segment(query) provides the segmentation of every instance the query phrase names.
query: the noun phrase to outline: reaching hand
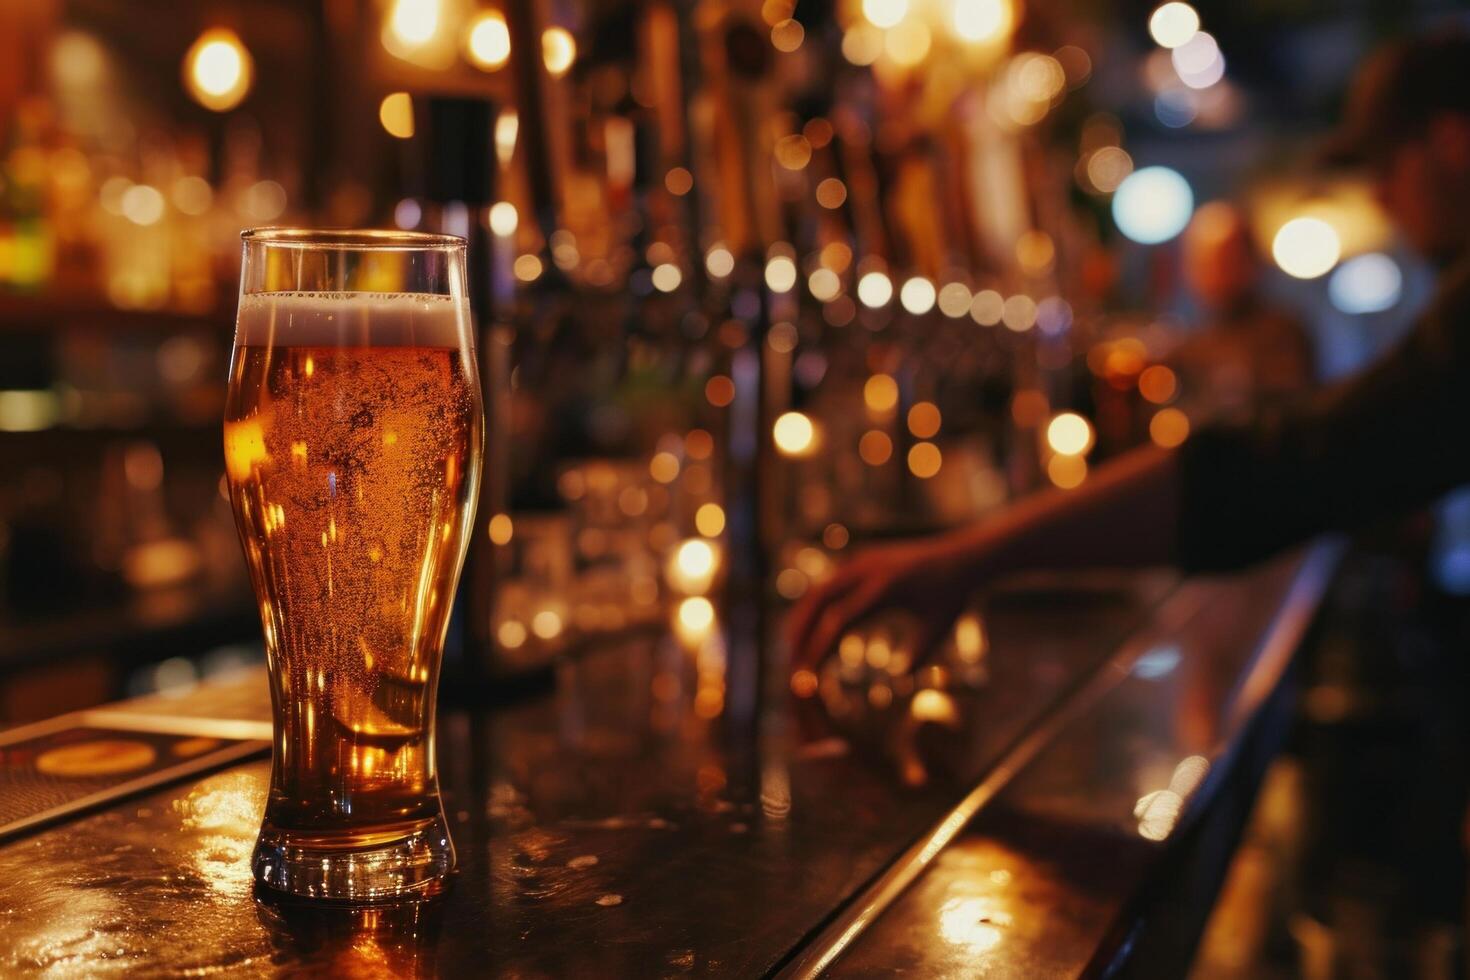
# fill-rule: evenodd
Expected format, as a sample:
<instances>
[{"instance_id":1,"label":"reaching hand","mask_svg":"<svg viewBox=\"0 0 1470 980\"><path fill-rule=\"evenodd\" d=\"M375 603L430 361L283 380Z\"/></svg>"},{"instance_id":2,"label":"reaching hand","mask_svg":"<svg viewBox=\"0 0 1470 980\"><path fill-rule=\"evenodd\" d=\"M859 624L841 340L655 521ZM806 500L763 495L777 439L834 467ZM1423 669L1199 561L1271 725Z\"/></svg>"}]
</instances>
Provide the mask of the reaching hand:
<instances>
[{"instance_id":1,"label":"reaching hand","mask_svg":"<svg viewBox=\"0 0 1470 980\"><path fill-rule=\"evenodd\" d=\"M976 583L967 576L964 565L942 538L875 547L859 553L822 584L808 593L793 611L788 630L794 668L813 668L832 652L841 637L864 616L885 609L900 609L917 617L919 628L915 656L924 656L955 620Z\"/></svg>"}]
</instances>

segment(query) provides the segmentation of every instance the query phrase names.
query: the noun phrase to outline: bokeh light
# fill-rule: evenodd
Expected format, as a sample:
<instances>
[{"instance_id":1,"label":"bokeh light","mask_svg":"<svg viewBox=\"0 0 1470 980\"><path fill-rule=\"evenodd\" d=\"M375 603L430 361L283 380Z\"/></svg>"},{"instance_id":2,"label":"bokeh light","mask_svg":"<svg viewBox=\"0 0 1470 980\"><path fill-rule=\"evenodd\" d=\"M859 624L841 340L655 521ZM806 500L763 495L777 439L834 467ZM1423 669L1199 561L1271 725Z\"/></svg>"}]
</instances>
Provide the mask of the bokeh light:
<instances>
[{"instance_id":1,"label":"bokeh light","mask_svg":"<svg viewBox=\"0 0 1470 980\"><path fill-rule=\"evenodd\" d=\"M1013 0L955 0L953 5L952 26L957 36L966 41L977 43L994 41L1009 35L1014 23Z\"/></svg>"},{"instance_id":2,"label":"bokeh light","mask_svg":"<svg viewBox=\"0 0 1470 980\"><path fill-rule=\"evenodd\" d=\"M817 186L815 192L815 197L819 205L827 209L832 210L840 208L847 198L847 188L839 178L831 177L822 180Z\"/></svg>"},{"instance_id":3,"label":"bokeh light","mask_svg":"<svg viewBox=\"0 0 1470 980\"><path fill-rule=\"evenodd\" d=\"M863 434L859 441L859 455L863 462L871 466L879 466L887 462L892 456L892 440L887 434L879 430L869 430Z\"/></svg>"},{"instance_id":4,"label":"bokeh light","mask_svg":"<svg viewBox=\"0 0 1470 980\"><path fill-rule=\"evenodd\" d=\"M1145 400L1155 404L1165 404L1174 398L1178 387L1176 373L1165 365L1152 365L1139 374L1138 385L1140 393Z\"/></svg>"},{"instance_id":5,"label":"bokeh light","mask_svg":"<svg viewBox=\"0 0 1470 980\"><path fill-rule=\"evenodd\" d=\"M576 42L570 32L561 27L552 27L544 31L542 37L542 46L543 58L547 71L554 77L565 75L575 63L577 52Z\"/></svg>"},{"instance_id":6,"label":"bokeh light","mask_svg":"<svg viewBox=\"0 0 1470 980\"><path fill-rule=\"evenodd\" d=\"M1088 464L1083 456L1059 454L1052 457L1047 463L1047 475L1051 483L1061 489L1071 489L1081 485L1085 481L1088 471Z\"/></svg>"},{"instance_id":7,"label":"bokeh light","mask_svg":"<svg viewBox=\"0 0 1470 980\"><path fill-rule=\"evenodd\" d=\"M707 592L713 582L718 563L718 558L715 548L702 538L692 538L684 541L675 549L667 564L666 577L672 586L683 593L695 595Z\"/></svg>"},{"instance_id":8,"label":"bokeh light","mask_svg":"<svg viewBox=\"0 0 1470 980\"><path fill-rule=\"evenodd\" d=\"M1189 434L1190 424L1187 416L1178 409L1170 407L1161 409L1151 419L1149 427L1150 437L1155 444L1163 448L1173 448L1183 443Z\"/></svg>"},{"instance_id":9,"label":"bokeh light","mask_svg":"<svg viewBox=\"0 0 1470 980\"><path fill-rule=\"evenodd\" d=\"M899 396L898 383L888 374L875 374L864 383L864 401L868 408L875 413L884 414L893 411L897 404Z\"/></svg>"},{"instance_id":10,"label":"bokeh light","mask_svg":"<svg viewBox=\"0 0 1470 980\"><path fill-rule=\"evenodd\" d=\"M972 296L969 289L965 284L958 282L949 282L938 291L937 304L942 314L949 318L956 319L962 318L968 314L971 308Z\"/></svg>"},{"instance_id":11,"label":"bokeh light","mask_svg":"<svg viewBox=\"0 0 1470 980\"><path fill-rule=\"evenodd\" d=\"M1341 253L1341 243L1336 230L1324 220L1314 217L1298 217L1287 222L1278 231L1272 240L1272 256L1281 270L1294 278L1311 279L1324 275L1336 265Z\"/></svg>"},{"instance_id":12,"label":"bokeh light","mask_svg":"<svg viewBox=\"0 0 1470 980\"><path fill-rule=\"evenodd\" d=\"M714 607L708 599L701 596L693 596L680 601L677 613L678 625L688 634L697 635L708 631L714 622Z\"/></svg>"},{"instance_id":13,"label":"bokeh light","mask_svg":"<svg viewBox=\"0 0 1470 980\"><path fill-rule=\"evenodd\" d=\"M724 529L726 521L724 510L718 503L705 503L698 508L695 515L695 526L698 533L706 537L715 537L721 534Z\"/></svg>"},{"instance_id":14,"label":"bokeh light","mask_svg":"<svg viewBox=\"0 0 1470 980\"><path fill-rule=\"evenodd\" d=\"M1328 283L1328 297L1336 308L1345 313L1359 315L1380 312L1391 308L1399 301L1402 292L1403 276L1398 264L1389 256L1381 253L1367 253L1345 261L1334 271Z\"/></svg>"},{"instance_id":15,"label":"bokeh light","mask_svg":"<svg viewBox=\"0 0 1470 980\"><path fill-rule=\"evenodd\" d=\"M1133 171L1133 162L1131 156L1118 146L1106 146L1100 148L1088 156L1085 170L1086 175L1093 188L1102 193L1112 193Z\"/></svg>"},{"instance_id":16,"label":"bokeh light","mask_svg":"<svg viewBox=\"0 0 1470 980\"><path fill-rule=\"evenodd\" d=\"M866 273L860 278L857 287L858 298L866 306L873 308L882 307L891 301L893 294L893 287L892 282L886 274L876 271Z\"/></svg>"},{"instance_id":17,"label":"bokeh light","mask_svg":"<svg viewBox=\"0 0 1470 980\"><path fill-rule=\"evenodd\" d=\"M970 315L975 322L982 326L995 326L1000 322L1004 313L1005 298L996 290L984 289L975 294L970 309Z\"/></svg>"},{"instance_id":18,"label":"bokeh light","mask_svg":"<svg viewBox=\"0 0 1470 980\"><path fill-rule=\"evenodd\" d=\"M894 27L902 21L908 12L909 8L908 0L863 0L862 9L864 15L870 23L877 27L886 29Z\"/></svg>"},{"instance_id":19,"label":"bokeh light","mask_svg":"<svg viewBox=\"0 0 1470 980\"><path fill-rule=\"evenodd\" d=\"M231 110L240 103L249 92L253 76L253 64L249 53L234 31L223 28L211 28L200 35L186 53L184 61L184 83L191 97L206 108L221 112Z\"/></svg>"},{"instance_id":20,"label":"bokeh light","mask_svg":"<svg viewBox=\"0 0 1470 980\"><path fill-rule=\"evenodd\" d=\"M910 448L907 459L909 471L915 476L921 479L928 479L938 474L942 466L942 454L937 446L930 442L919 442Z\"/></svg>"},{"instance_id":21,"label":"bokeh light","mask_svg":"<svg viewBox=\"0 0 1470 980\"><path fill-rule=\"evenodd\" d=\"M492 206L489 213L489 224L493 233L500 236L508 236L514 234L518 226L518 212L514 205L506 201L500 201Z\"/></svg>"},{"instance_id":22,"label":"bokeh light","mask_svg":"<svg viewBox=\"0 0 1470 980\"><path fill-rule=\"evenodd\" d=\"M823 302L828 302L836 298L841 293L841 281L839 276L831 270L826 268L818 268L812 272L808 279L808 289L815 298Z\"/></svg>"},{"instance_id":23,"label":"bokeh light","mask_svg":"<svg viewBox=\"0 0 1470 980\"><path fill-rule=\"evenodd\" d=\"M790 258L784 255L778 255L771 258L768 262L765 269L765 281L767 286L772 292L779 293L789 292L794 286L797 280L798 272L795 262Z\"/></svg>"},{"instance_id":24,"label":"bokeh light","mask_svg":"<svg viewBox=\"0 0 1470 980\"><path fill-rule=\"evenodd\" d=\"M734 270L734 258L732 253L722 245L714 245L706 254L705 263L707 272L714 278L721 279L728 277Z\"/></svg>"},{"instance_id":25,"label":"bokeh light","mask_svg":"<svg viewBox=\"0 0 1470 980\"><path fill-rule=\"evenodd\" d=\"M810 418L801 412L785 412L776 419L773 425L773 437L778 450L787 456L800 456L809 453L815 445L815 428Z\"/></svg>"},{"instance_id":26,"label":"bokeh light","mask_svg":"<svg viewBox=\"0 0 1470 980\"><path fill-rule=\"evenodd\" d=\"M1155 42L1165 48L1176 48L1188 42L1199 30L1201 22L1198 14L1192 6L1183 2L1168 2L1155 9L1151 15L1148 24L1149 33Z\"/></svg>"},{"instance_id":27,"label":"bokeh light","mask_svg":"<svg viewBox=\"0 0 1470 980\"><path fill-rule=\"evenodd\" d=\"M1080 415L1072 412L1064 412L1055 416L1048 425L1047 434L1048 444L1055 453L1076 456L1085 454L1093 445L1093 431L1089 422Z\"/></svg>"},{"instance_id":28,"label":"bokeh light","mask_svg":"<svg viewBox=\"0 0 1470 980\"><path fill-rule=\"evenodd\" d=\"M1124 179L1118 187L1112 202L1112 213L1119 230L1131 240L1143 244L1158 244L1174 238L1186 227L1193 212L1194 200L1189 184L1178 172L1164 166L1152 166L1137 170Z\"/></svg>"},{"instance_id":29,"label":"bokeh light","mask_svg":"<svg viewBox=\"0 0 1470 980\"><path fill-rule=\"evenodd\" d=\"M705 387L706 397L710 404L716 407L726 407L732 403L736 394L734 382L726 375L715 375L708 380Z\"/></svg>"},{"instance_id":30,"label":"bokeh light","mask_svg":"<svg viewBox=\"0 0 1470 980\"><path fill-rule=\"evenodd\" d=\"M466 34L466 52L471 63L482 70L493 71L504 66L511 54L511 39L504 16L498 10L483 11L473 19Z\"/></svg>"},{"instance_id":31,"label":"bokeh light","mask_svg":"<svg viewBox=\"0 0 1470 980\"><path fill-rule=\"evenodd\" d=\"M933 402L922 401L914 404L910 409L907 416L907 423L910 433L920 439L930 439L938 433L942 423L942 416L940 410Z\"/></svg>"},{"instance_id":32,"label":"bokeh light","mask_svg":"<svg viewBox=\"0 0 1470 980\"><path fill-rule=\"evenodd\" d=\"M394 92L384 97L379 106L379 120L385 131L399 139L411 139L414 134L414 117L411 96L406 92Z\"/></svg>"},{"instance_id":33,"label":"bokeh light","mask_svg":"<svg viewBox=\"0 0 1470 980\"><path fill-rule=\"evenodd\" d=\"M913 277L904 282L900 292L900 303L906 311L914 315L922 315L933 309L937 298L935 287L931 281L923 277Z\"/></svg>"}]
</instances>

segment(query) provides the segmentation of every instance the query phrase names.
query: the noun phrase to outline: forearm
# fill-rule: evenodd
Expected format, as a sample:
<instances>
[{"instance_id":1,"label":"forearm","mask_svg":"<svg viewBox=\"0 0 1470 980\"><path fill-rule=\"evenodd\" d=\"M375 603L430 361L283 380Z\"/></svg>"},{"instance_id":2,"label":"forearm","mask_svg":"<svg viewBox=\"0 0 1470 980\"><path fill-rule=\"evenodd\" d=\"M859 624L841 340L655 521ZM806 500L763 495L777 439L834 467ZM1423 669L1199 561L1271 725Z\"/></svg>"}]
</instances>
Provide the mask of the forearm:
<instances>
[{"instance_id":1,"label":"forearm","mask_svg":"<svg viewBox=\"0 0 1470 980\"><path fill-rule=\"evenodd\" d=\"M1081 487L1071 490L1048 490L1026 497L992 519L950 535L940 547L963 575L979 577L1042 568L1136 567L1173 563L1177 558L1179 494L1175 453L1149 447L1132 451L1097 468Z\"/></svg>"}]
</instances>

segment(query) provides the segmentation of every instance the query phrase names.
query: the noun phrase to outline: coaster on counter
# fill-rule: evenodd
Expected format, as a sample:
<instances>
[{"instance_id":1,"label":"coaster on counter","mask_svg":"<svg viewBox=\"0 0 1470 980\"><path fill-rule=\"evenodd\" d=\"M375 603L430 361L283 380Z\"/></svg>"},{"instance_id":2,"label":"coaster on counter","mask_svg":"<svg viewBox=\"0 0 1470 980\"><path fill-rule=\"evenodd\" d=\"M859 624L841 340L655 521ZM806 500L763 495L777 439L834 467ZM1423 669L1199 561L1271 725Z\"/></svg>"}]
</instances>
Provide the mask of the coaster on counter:
<instances>
[{"instance_id":1,"label":"coaster on counter","mask_svg":"<svg viewBox=\"0 0 1470 980\"><path fill-rule=\"evenodd\" d=\"M185 777L269 751L269 723L164 717L101 710L80 712L0 733L0 841L37 827Z\"/></svg>"}]
</instances>

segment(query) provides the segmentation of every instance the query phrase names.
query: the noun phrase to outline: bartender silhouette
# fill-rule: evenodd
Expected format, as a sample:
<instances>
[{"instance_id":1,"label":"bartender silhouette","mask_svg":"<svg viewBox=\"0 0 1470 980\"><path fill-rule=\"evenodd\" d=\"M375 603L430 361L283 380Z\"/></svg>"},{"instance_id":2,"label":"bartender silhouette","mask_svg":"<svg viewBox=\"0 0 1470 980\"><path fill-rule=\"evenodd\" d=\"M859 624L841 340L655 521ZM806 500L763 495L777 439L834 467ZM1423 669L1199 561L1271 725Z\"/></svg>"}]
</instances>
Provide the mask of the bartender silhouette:
<instances>
[{"instance_id":1,"label":"bartender silhouette","mask_svg":"<svg viewBox=\"0 0 1470 980\"><path fill-rule=\"evenodd\" d=\"M1380 199L1408 241L1442 269L1436 298L1398 348L1363 374L1321 391L1304 404L1256 421L1204 425L1178 450L1136 449L1104 465L1078 490L1039 493L981 523L934 538L876 548L856 557L800 603L789 628L795 667L809 666L824 658L856 620L882 609L902 608L921 622L920 652L934 647L977 585L997 575L1039 568L1118 567L1175 563L1190 571L1242 567L1326 530L1347 529L1422 506L1470 478L1470 453L1461 430L1470 420L1470 88L1463 75L1470 62L1470 38L1456 34L1400 40L1375 53L1363 66L1349 94L1345 121L1329 147L1330 159L1368 168Z\"/></svg>"}]
</instances>

